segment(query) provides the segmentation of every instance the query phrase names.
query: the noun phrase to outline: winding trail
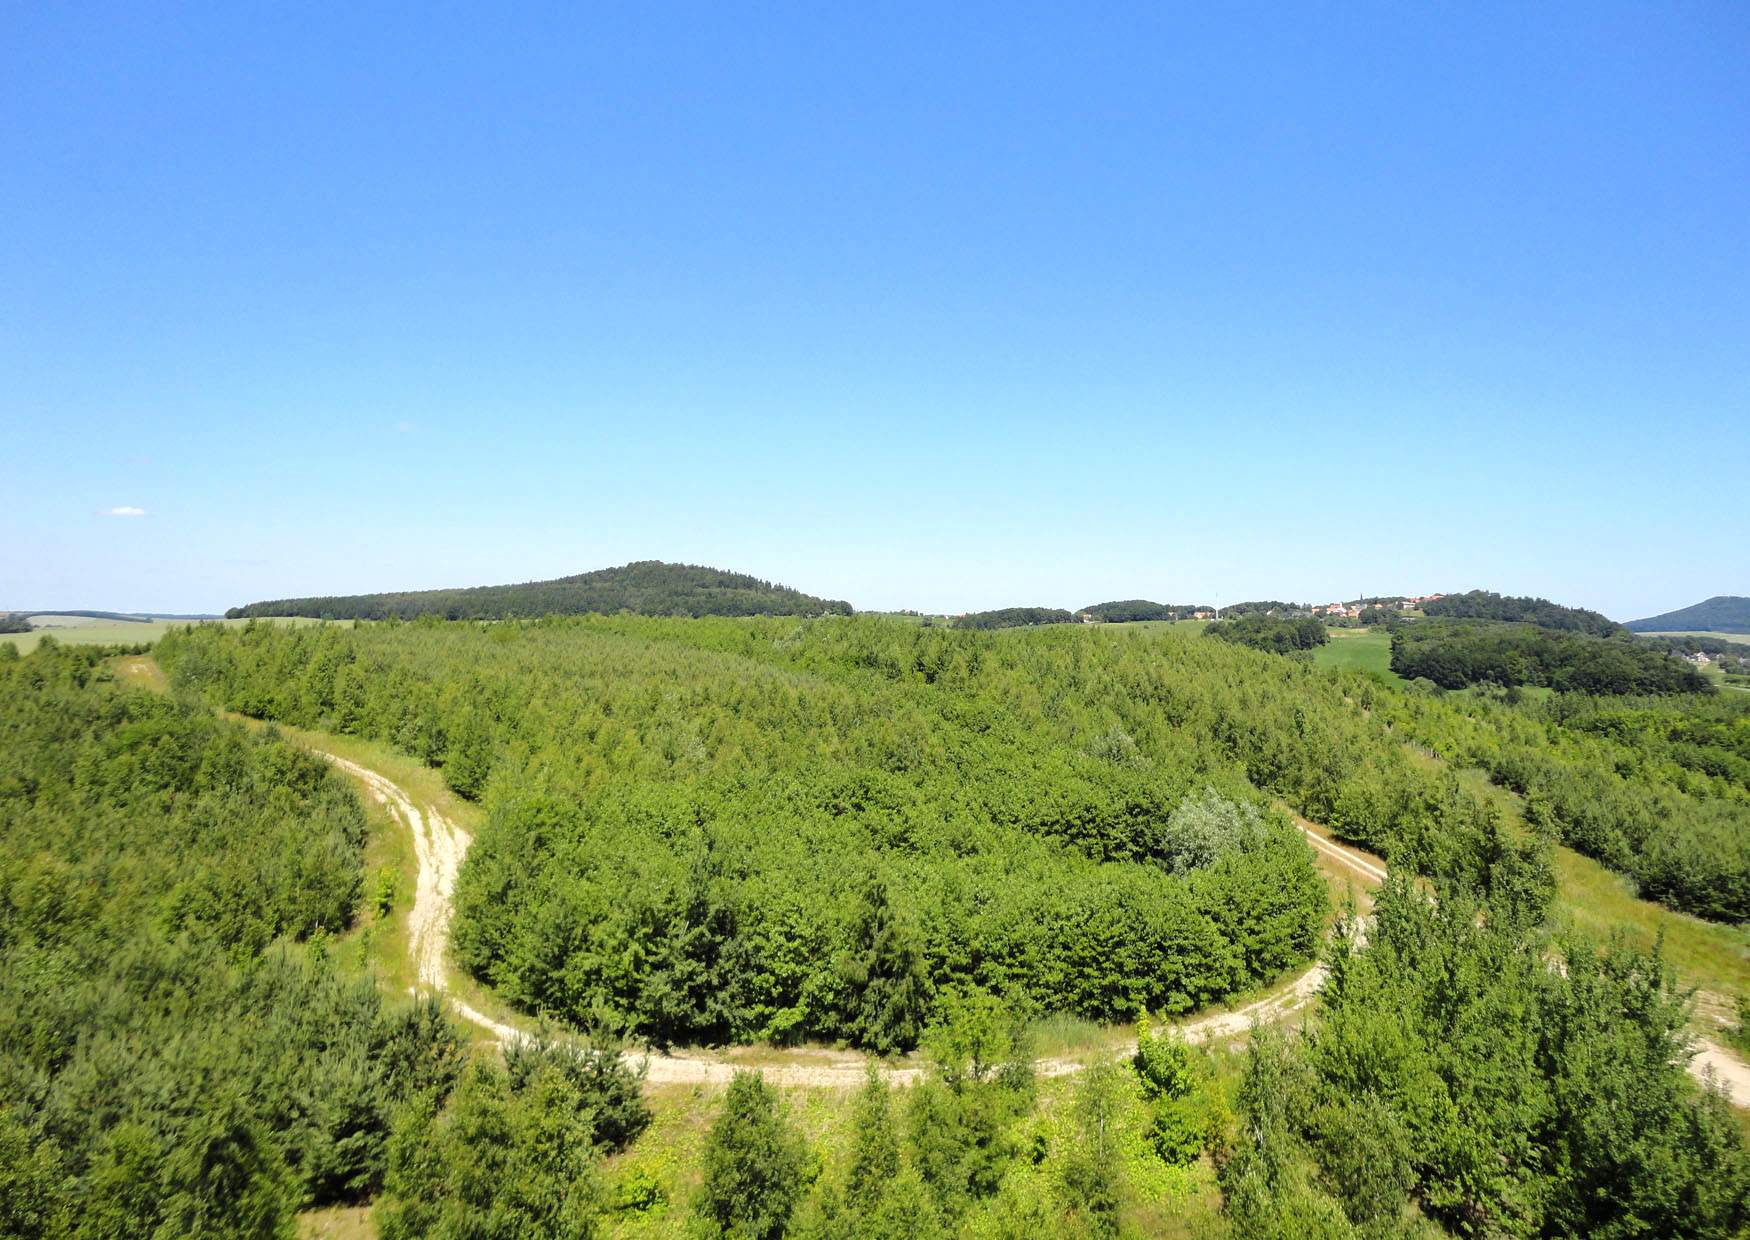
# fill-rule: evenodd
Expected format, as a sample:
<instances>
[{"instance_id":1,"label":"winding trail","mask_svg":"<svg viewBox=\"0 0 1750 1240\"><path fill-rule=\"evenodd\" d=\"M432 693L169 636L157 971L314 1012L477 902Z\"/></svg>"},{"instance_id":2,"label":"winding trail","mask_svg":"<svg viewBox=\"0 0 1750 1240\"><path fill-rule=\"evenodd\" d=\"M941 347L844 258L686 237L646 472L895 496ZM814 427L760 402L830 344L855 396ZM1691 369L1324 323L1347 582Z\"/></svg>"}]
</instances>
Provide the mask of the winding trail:
<instances>
[{"instance_id":1,"label":"winding trail","mask_svg":"<svg viewBox=\"0 0 1750 1240\"><path fill-rule=\"evenodd\" d=\"M505 1044L530 1035L487 1015L450 993L446 956L457 875L472 838L428 804L423 811L403 789L377 771L319 748L313 751L360 782L376 800L407 825L414 840L418 869L414 901L409 917L409 948L419 986L443 995L458 1015ZM647 1082L654 1085L727 1084L737 1069L757 1066L772 1084L793 1087L852 1089L862 1082L869 1060L862 1053L807 1047L781 1051L782 1061L774 1063L770 1053L746 1064L706 1052L644 1055L627 1052L629 1062L647 1064ZM1254 1022L1279 1021L1308 1006L1325 980L1327 969L1318 962L1277 992L1239 1009L1212 1013L1175 1026L1189 1042L1205 1042L1244 1034ZM1699 1079L1713 1078L1734 1105L1750 1106L1750 1066L1720 1044L1698 1037L1689 1071ZM1336 843L1296 816L1295 823L1314 849L1372 886L1385 882L1387 872L1375 859ZM1081 1061L1045 1058L1035 1063L1038 1075L1052 1077L1080 1071ZM923 1074L919 1067L888 1067L883 1074L895 1085L913 1084ZM1133 1042L1111 1050L1112 1058L1126 1058L1135 1051Z\"/></svg>"}]
</instances>

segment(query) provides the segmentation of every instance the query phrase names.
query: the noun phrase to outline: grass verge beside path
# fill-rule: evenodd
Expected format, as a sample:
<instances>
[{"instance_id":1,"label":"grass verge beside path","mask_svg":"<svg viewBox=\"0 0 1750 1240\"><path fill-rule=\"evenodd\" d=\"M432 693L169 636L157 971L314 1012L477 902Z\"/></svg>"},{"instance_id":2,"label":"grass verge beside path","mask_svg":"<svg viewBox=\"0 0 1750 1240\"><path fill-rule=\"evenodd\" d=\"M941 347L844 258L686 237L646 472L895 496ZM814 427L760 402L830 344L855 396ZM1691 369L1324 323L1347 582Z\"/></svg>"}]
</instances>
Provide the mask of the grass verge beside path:
<instances>
[{"instance_id":1,"label":"grass verge beside path","mask_svg":"<svg viewBox=\"0 0 1750 1240\"><path fill-rule=\"evenodd\" d=\"M1565 846L1556 846L1553 861L1558 885L1552 912L1559 922L1603 940L1618 931L1629 935L1643 947L1650 947L1663 934L1665 959L1676 971L1681 984L1698 988L1698 1018L1707 1033L1716 1033L1720 1016L1729 1015L1736 995L1750 995L1750 929L1702 919L1637 897L1630 879ZM1490 782L1484 771L1472 768L1458 771L1461 783L1496 806L1508 824L1529 831L1522 814L1523 801L1517 794ZM1438 764L1441 760L1417 754L1418 761Z\"/></svg>"}]
</instances>

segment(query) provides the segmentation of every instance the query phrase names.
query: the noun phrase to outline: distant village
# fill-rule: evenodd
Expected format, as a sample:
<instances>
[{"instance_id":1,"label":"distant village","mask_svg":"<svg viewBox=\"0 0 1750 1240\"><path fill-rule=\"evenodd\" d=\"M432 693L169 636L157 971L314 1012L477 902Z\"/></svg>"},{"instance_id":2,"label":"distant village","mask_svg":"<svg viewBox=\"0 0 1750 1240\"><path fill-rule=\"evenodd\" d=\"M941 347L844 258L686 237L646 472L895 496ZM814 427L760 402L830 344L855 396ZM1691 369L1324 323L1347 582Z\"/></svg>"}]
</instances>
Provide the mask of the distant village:
<instances>
[{"instance_id":1,"label":"distant village","mask_svg":"<svg viewBox=\"0 0 1750 1240\"><path fill-rule=\"evenodd\" d=\"M1343 618L1358 618L1369 608L1409 611L1415 610L1427 603L1443 599L1441 592L1422 596L1411 596L1368 598L1352 603L1339 602L1317 605L1298 613L1285 612L1280 614L1320 615ZM1274 611L1268 614L1279 614Z\"/></svg>"}]
</instances>

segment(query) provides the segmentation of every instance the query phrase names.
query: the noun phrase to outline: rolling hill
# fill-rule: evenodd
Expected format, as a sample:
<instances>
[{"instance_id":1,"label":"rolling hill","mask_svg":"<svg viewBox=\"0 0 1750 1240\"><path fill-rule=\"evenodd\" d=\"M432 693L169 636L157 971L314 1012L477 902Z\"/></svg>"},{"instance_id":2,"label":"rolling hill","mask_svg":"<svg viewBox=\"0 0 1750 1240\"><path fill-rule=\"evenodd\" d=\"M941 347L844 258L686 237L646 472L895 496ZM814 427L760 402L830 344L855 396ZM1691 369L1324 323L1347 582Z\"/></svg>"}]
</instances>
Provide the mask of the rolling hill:
<instances>
[{"instance_id":1,"label":"rolling hill","mask_svg":"<svg viewBox=\"0 0 1750 1240\"><path fill-rule=\"evenodd\" d=\"M822 599L747 575L707 567L646 561L550 580L508 585L357 595L281 599L253 603L227 611L227 618L305 616L335 619L410 619L427 616L455 619L496 619L566 614L629 612L656 616L849 615L852 609L846 601Z\"/></svg>"},{"instance_id":2,"label":"rolling hill","mask_svg":"<svg viewBox=\"0 0 1750 1240\"><path fill-rule=\"evenodd\" d=\"M1559 605L1540 597L1506 596L1483 590L1474 590L1461 594L1452 594L1424 603L1423 611L1429 618L1468 619L1513 623L1528 623L1544 629L1578 632L1604 637L1620 632L1623 627L1596 611Z\"/></svg>"},{"instance_id":3,"label":"rolling hill","mask_svg":"<svg viewBox=\"0 0 1750 1240\"><path fill-rule=\"evenodd\" d=\"M1750 633L1750 596L1715 596L1693 606L1646 618L1628 622L1625 627L1634 632L1703 632Z\"/></svg>"}]
</instances>

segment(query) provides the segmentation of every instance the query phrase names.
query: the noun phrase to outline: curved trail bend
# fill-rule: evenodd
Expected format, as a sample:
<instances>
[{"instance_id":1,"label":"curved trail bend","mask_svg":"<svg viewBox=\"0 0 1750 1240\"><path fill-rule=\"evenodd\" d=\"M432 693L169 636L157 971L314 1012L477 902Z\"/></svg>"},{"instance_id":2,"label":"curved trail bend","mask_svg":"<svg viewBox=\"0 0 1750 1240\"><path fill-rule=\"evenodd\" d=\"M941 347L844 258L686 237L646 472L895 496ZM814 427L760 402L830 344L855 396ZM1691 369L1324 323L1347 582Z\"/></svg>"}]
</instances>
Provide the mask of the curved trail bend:
<instances>
[{"instance_id":1,"label":"curved trail bend","mask_svg":"<svg viewBox=\"0 0 1750 1240\"><path fill-rule=\"evenodd\" d=\"M472 838L429 805L422 811L404 790L376 770L317 748L316 753L366 786L373 798L408 826L415 844L418 872L414 901L409 918L409 945L418 984L443 995L460 1016L505 1043L528 1035L481 1012L450 993L446 958L456 879ZM1254 1021L1277 1021L1307 1006L1325 980L1325 966L1316 963L1277 993L1237 1010L1215 1013L1181 1023L1177 1029L1188 1041L1199 1042L1243 1034ZM862 1081L868 1059L859 1053L803 1048L784 1052L784 1062L757 1064L771 1083L784 1086L853 1088ZM630 1060L647 1059L649 1084L726 1084L741 1064L708 1055L627 1054ZM1700 1079L1711 1073L1734 1104L1750 1106L1750 1066L1714 1042L1697 1038L1697 1052L1688 1069ZM1385 882L1386 872L1376 861L1331 841L1296 817L1296 824L1315 850L1356 873L1370 886ZM1040 1076L1058 1076L1078 1071L1081 1065L1071 1060L1045 1059L1035 1065ZM922 1074L918 1067L889 1068L885 1075L895 1084L910 1084Z\"/></svg>"}]
</instances>

